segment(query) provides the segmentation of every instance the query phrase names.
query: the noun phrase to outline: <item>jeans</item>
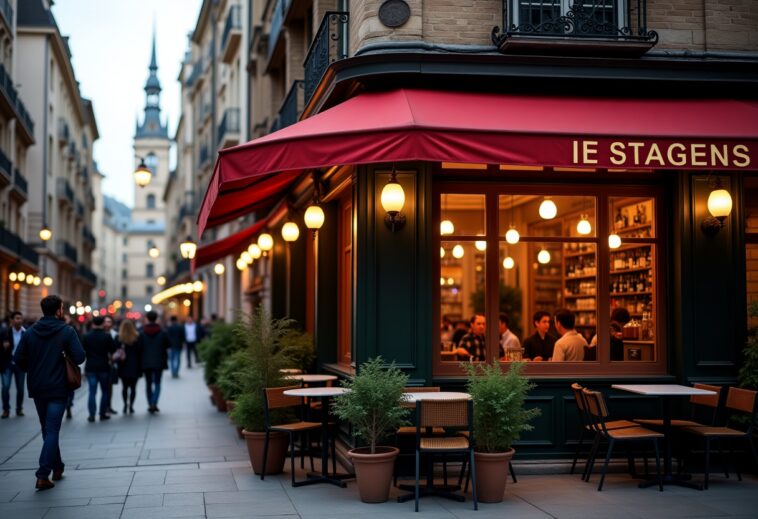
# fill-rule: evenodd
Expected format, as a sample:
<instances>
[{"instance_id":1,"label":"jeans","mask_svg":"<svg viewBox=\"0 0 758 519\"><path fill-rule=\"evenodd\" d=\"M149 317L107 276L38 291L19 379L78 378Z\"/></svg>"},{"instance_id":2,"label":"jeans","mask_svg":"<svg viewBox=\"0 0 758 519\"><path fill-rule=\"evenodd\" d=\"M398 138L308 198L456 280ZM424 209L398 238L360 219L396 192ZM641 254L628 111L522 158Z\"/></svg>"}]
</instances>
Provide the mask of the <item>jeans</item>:
<instances>
[{"instance_id":1,"label":"jeans","mask_svg":"<svg viewBox=\"0 0 758 519\"><path fill-rule=\"evenodd\" d=\"M52 471L63 471L64 467L61 457L59 445L59 435L66 404L66 399L45 399L39 398L34 400L42 429L43 445L40 455L39 462L39 468L36 473L37 479L47 479Z\"/></svg>"},{"instance_id":2,"label":"jeans","mask_svg":"<svg viewBox=\"0 0 758 519\"><path fill-rule=\"evenodd\" d=\"M194 355L195 362L199 364L199 359L196 347L197 342L186 342L187 354L187 360L188 368L192 368L192 358Z\"/></svg>"},{"instance_id":3,"label":"jeans","mask_svg":"<svg viewBox=\"0 0 758 519\"><path fill-rule=\"evenodd\" d=\"M24 395L24 386L26 373L18 368L14 365L10 365L1 372L2 384L2 397L3 411L10 411L10 388L12 380L15 374L16 398L16 410L19 411L23 409Z\"/></svg>"},{"instance_id":4,"label":"jeans","mask_svg":"<svg viewBox=\"0 0 758 519\"><path fill-rule=\"evenodd\" d=\"M162 369L146 369L145 372L147 398L149 406L153 407L156 406L159 398L161 386Z\"/></svg>"},{"instance_id":5,"label":"jeans","mask_svg":"<svg viewBox=\"0 0 758 519\"><path fill-rule=\"evenodd\" d=\"M169 363L172 375L172 376L177 377L179 372L181 361L181 350L182 352L181 346L177 348L171 347L169 351Z\"/></svg>"},{"instance_id":6,"label":"jeans","mask_svg":"<svg viewBox=\"0 0 758 519\"><path fill-rule=\"evenodd\" d=\"M87 372L86 375L89 385L89 399L88 401L89 415L94 417L96 413L96 400L98 382L101 389L100 414L102 416L108 413L109 409L109 400L110 398L109 391L110 372Z\"/></svg>"}]
</instances>

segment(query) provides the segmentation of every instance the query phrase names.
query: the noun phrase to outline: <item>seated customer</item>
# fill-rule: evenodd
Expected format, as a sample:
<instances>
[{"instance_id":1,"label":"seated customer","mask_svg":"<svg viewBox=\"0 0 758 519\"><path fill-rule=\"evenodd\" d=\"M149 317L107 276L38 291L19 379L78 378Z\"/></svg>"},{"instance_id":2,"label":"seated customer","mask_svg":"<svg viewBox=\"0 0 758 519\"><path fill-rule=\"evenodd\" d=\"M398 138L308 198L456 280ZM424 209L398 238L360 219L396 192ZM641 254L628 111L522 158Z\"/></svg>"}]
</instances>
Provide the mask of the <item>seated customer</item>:
<instances>
[{"instance_id":1,"label":"seated customer","mask_svg":"<svg viewBox=\"0 0 758 519\"><path fill-rule=\"evenodd\" d=\"M585 348L587 341L574 329L575 321L575 316L570 310L562 309L555 313L555 324L556 328L562 337L556 341L552 357L552 362L569 361L583 361Z\"/></svg>"},{"instance_id":2,"label":"seated customer","mask_svg":"<svg viewBox=\"0 0 758 519\"><path fill-rule=\"evenodd\" d=\"M518 338L509 328L509 319L508 315L500 312L499 317L500 353L501 357L507 357L509 351L521 351L521 346Z\"/></svg>"},{"instance_id":3,"label":"seated customer","mask_svg":"<svg viewBox=\"0 0 758 519\"><path fill-rule=\"evenodd\" d=\"M535 361L549 361L552 355L556 338L548 333L550 328L550 313L543 311L537 311L533 317L533 322L535 329L535 333L524 341L524 358Z\"/></svg>"},{"instance_id":4,"label":"seated customer","mask_svg":"<svg viewBox=\"0 0 758 519\"><path fill-rule=\"evenodd\" d=\"M485 334L485 315L477 314L470 319L470 332L463 336L454 352L458 355L458 359L464 361L485 361L486 357Z\"/></svg>"},{"instance_id":5,"label":"seated customer","mask_svg":"<svg viewBox=\"0 0 758 519\"><path fill-rule=\"evenodd\" d=\"M610 359L613 361L622 361L624 352L623 335L623 328L627 323L631 321L631 316L628 310L622 307L617 307L612 311L610 319ZM590 344L590 348L597 346L597 335L594 335Z\"/></svg>"}]
</instances>

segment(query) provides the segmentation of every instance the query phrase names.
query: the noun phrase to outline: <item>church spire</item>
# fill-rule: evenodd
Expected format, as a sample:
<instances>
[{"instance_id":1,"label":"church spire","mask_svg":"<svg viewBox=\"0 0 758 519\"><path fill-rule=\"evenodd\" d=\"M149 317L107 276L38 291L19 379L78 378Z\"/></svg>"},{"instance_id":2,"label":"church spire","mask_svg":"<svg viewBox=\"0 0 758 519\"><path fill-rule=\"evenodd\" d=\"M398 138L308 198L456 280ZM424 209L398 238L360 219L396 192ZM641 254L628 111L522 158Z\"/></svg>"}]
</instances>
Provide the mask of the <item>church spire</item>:
<instances>
[{"instance_id":1,"label":"church spire","mask_svg":"<svg viewBox=\"0 0 758 519\"><path fill-rule=\"evenodd\" d=\"M160 100L161 86L157 74L158 68L156 54L156 32L154 27L149 70L149 75L144 88L146 97L143 122L137 126L135 138L168 138L168 132L167 125L162 124L160 116Z\"/></svg>"}]
</instances>

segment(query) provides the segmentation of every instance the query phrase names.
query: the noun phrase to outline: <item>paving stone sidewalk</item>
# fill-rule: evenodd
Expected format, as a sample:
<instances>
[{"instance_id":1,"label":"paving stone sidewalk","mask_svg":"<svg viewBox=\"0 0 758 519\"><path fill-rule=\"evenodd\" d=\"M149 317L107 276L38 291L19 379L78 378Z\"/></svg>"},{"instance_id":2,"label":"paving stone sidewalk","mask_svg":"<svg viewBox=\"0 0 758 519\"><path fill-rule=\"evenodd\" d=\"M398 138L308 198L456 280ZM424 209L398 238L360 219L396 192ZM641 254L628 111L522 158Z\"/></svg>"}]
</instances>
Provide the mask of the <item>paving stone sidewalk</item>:
<instances>
[{"instance_id":1,"label":"paving stone sidewalk","mask_svg":"<svg viewBox=\"0 0 758 519\"><path fill-rule=\"evenodd\" d=\"M0 420L0 519L55 518L98 519L121 518L164 518L281 517L310 519L325 518L383 517L432 518L557 518L758 517L758 478L747 477L741 482L715 473L710 491L702 492L668 486L662 494L655 489L640 490L626 474L610 474L603 492L596 492L595 485L582 483L577 475L522 475L517 484L509 483L503 504L482 505L476 513L470 500L464 503L428 498L421 500L421 513L413 513L413 502L398 504L393 498L400 492L394 489L389 503L370 505L360 503L354 481L345 489L325 485L291 488L288 474L261 481L251 472L244 443L238 439L226 416L211 407L200 369L184 370L178 380L164 375L159 415L151 416L146 411L143 382L138 386L139 394L134 415L118 415L106 422L87 423L86 389L78 390L74 418L63 423L61 446L66 469L65 476L51 491L35 492L34 478L41 442L38 422L32 401L26 402L26 417ZM120 386L115 387L114 408L121 410Z\"/></svg>"}]
</instances>

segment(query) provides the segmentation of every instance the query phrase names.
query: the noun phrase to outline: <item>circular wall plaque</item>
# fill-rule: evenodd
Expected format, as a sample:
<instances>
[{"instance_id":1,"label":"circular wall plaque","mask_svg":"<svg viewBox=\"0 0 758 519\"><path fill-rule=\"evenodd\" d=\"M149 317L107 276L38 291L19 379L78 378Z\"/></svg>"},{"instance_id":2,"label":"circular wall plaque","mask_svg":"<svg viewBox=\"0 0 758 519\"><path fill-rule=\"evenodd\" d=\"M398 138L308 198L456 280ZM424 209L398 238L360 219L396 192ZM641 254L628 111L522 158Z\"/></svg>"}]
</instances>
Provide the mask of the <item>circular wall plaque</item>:
<instances>
[{"instance_id":1,"label":"circular wall plaque","mask_svg":"<svg viewBox=\"0 0 758 519\"><path fill-rule=\"evenodd\" d=\"M392 28L400 27L407 22L410 16L411 12L409 5L403 0L388 0L380 6L378 13L379 18L383 25Z\"/></svg>"}]
</instances>

